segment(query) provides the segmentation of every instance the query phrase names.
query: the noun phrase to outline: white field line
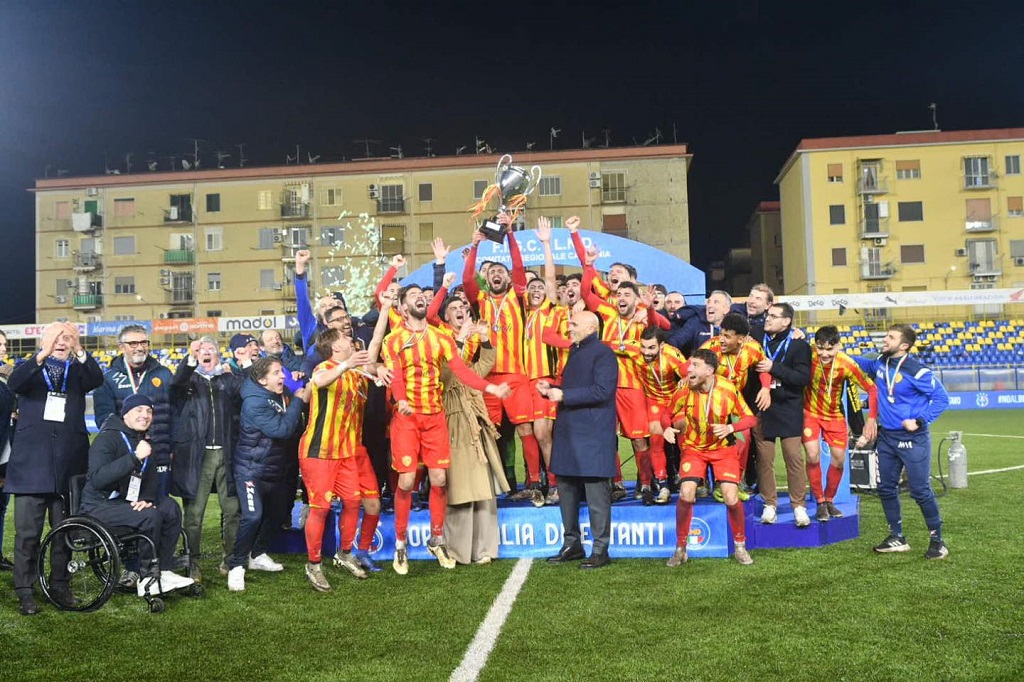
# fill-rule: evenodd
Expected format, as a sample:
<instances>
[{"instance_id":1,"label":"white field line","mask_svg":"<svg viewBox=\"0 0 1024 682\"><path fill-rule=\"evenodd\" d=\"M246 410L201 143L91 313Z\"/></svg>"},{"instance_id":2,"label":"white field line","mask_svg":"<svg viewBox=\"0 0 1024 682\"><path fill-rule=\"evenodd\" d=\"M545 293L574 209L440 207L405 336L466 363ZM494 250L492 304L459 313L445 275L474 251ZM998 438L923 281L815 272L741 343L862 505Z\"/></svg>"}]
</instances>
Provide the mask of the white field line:
<instances>
[{"instance_id":1,"label":"white field line","mask_svg":"<svg viewBox=\"0 0 1024 682\"><path fill-rule=\"evenodd\" d=\"M1010 467L995 469L976 471L972 471L968 472L967 476L989 474L1006 472L1011 471L1020 470L1024 469L1024 465L1019 465Z\"/></svg>"},{"instance_id":2,"label":"white field line","mask_svg":"<svg viewBox=\"0 0 1024 682\"><path fill-rule=\"evenodd\" d=\"M1020 435L1012 435L990 434L964 433L965 436L986 437L1002 438L1019 439L1024 439L1024 436Z\"/></svg>"},{"instance_id":3,"label":"white field line","mask_svg":"<svg viewBox=\"0 0 1024 682\"><path fill-rule=\"evenodd\" d=\"M492 605L465 654L459 666L451 675L450 682L471 682L476 681L486 664L489 656L495 645L504 623L508 616L527 577L532 565L532 558L522 558L517 563Z\"/></svg>"}]
</instances>

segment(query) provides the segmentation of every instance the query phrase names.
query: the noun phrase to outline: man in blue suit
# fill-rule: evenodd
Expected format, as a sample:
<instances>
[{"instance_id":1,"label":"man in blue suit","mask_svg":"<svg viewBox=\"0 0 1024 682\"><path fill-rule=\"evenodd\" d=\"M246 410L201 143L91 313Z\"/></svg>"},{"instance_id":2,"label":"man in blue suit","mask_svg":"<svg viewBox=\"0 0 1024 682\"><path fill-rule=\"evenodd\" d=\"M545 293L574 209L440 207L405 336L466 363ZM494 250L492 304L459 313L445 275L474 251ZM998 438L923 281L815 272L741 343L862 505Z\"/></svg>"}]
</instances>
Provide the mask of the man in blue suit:
<instances>
[{"instance_id":1,"label":"man in blue suit","mask_svg":"<svg viewBox=\"0 0 1024 682\"><path fill-rule=\"evenodd\" d=\"M608 552L611 530L611 478L616 475L617 425L615 396L618 379L618 367L614 352L598 338L598 319L592 312L584 311L573 316L568 325L573 344L563 373L561 387L555 387L542 380L537 387L541 394L559 404L554 427L551 469L559 478L560 506L564 530L563 546L558 554L548 559L549 563L564 563L584 558L579 521L580 502L585 491L594 546L591 556L580 564L583 569L602 568L610 563Z\"/></svg>"}]
</instances>

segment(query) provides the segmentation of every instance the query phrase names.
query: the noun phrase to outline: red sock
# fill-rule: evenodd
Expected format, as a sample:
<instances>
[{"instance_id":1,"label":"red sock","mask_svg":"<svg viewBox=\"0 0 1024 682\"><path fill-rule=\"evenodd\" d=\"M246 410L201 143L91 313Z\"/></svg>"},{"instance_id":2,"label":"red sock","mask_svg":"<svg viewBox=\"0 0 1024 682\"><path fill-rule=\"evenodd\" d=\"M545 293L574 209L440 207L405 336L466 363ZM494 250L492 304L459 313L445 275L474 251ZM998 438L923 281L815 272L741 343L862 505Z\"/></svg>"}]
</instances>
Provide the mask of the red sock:
<instances>
[{"instance_id":1,"label":"red sock","mask_svg":"<svg viewBox=\"0 0 1024 682\"><path fill-rule=\"evenodd\" d=\"M658 480L663 480L667 479L667 462L665 450L665 443L664 436L651 434L651 444L650 455L654 478Z\"/></svg>"},{"instance_id":2,"label":"red sock","mask_svg":"<svg viewBox=\"0 0 1024 682\"><path fill-rule=\"evenodd\" d=\"M352 500L343 500L342 509L339 519L339 527L341 539L341 543L340 550L344 552L351 551L355 537L359 514L360 506L359 498Z\"/></svg>"},{"instance_id":3,"label":"red sock","mask_svg":"<svg viewBox=\"0 0 1024 682\"><path fill-rule=\"evenodd\" d=\"M323 537L326 525L329 509L325 508L311 507L304 529L308 557L309 563L319 563L321 559Z\"/></svg>"},{"instance_id":4,"label":"red sock","mask_svg":"<svg viewBox=\"0 0 1024 682\"><path fill-rule=\"evenodd\" d=\"M745 437L737 439L737 448L739 456L740 466L739 477L742 482L747 466L749 455L751 439L752 438L750 430L745 430L740 432Z\"/></svg>"},{"instance_id":5,"label":"red sock","mask_svg":"<svg viewBox=\"0 0 1024 682\"><path fill-rule=\"evenodd\" d=\"M817 502L823 502L826 496L822 488L822 480L821 463L806 463L806 472L810 488L814 497Z\"/></svg>"},{"instance_id":6,"label":"red sock","mask_svg":"<svg viewBox=\"0 0 1024 682\"><path fill-rule=\"evenodd\" d=\"M694 503L684 501L681 497L678 501L676 511L676 525L677 547L686 547L693 514Z\"/></svg>"},{"instance_id":7,"label":"red sock","mask_svg":"<svg viewBox=\"0 0 1024 682\"><path fill-rule=\"evenodd\" d=\"M535 435L531 434L520 436L527 472L527 485L540 482L540 464L541 458L540 447Z\"/></svg>"},{"instance_id":8,"label":"red sock","mask_svg":"<svg viewBox=\"0 0 1024 682\"><path fill-rule=\"evenodd\" d=\"M549 488L557 487L557 478L555 474L548 470L548 484Z\"/></svg>"},{"instance_id":9,"label":"red sock","mask_svg":"<svg viewBox=\"0 0 1024 682\"><path fill-rule=\"evenodd\" d=\"M621 466L621 459L617 450L615 455L616 467L616 474L613 480L614 483L621 484L623 481Z\"/></svg>"},{"instance_id":10,"label":"red sock","mask_svg":"<svg viewBox=\"0 0 1024 682\"><path fill-rule=\"evenodd\" d=\"M844 469L831 466L829 465L827 475L827 486L824 494L825 500L832 501L839 488Z\"/></svg>"},{"instance_id":11,"label":"red sock","mask_svg":"<svg viewBox=\"0 0 1024 682\"><path fill-rule=\"evenodd\" d=\"M651 474L652 476L650 457L650 449L644 449L635 451L635 457L638 469L638 472L641 485L645 485L649 486L651 483Z\"/></svg>"},{"instance_id":12,"label":"red sock","mask_svg":"<svg viewBox=\"0 0 1024 682\"><path fill-rule=\"evenodd\" d=\"M379 522L380 514L371 514L364 512L359 533L358 549L365 551L369 550L372 544L373 540Z\"/></svg>"},{"instance_id":13,"label":"red sock","mask_svg":"<svg viewBox=\"0 0 1024 682\"><path fill-rule=\"evenodd\" d=\"M435 486L431 485L429 499L429 504L431 535L436 536L442 536L446 512L447 502L447 489L443 486Z\"/></svg>"},{"instance_id":14,"label":"red sock","mask_svg":"<svg viewBox=\"0 0 1024 682\"><path fill-rule=\"evenodd\" d=\"M412 490L403 490L400 486L395 492L394 504L395 518L395 526L396 540L404 542L406 541L408 525L411 512L412 498Z\"/></svg>"},{"instance_id":15,"label":"red sock","mask_svg":"<svg viewBox=\"0 0 1024 682\"><path fill-rule=\"evenodd\" d=\"M745 542L746 538L745 533L745 510L742 503L737 502L736 504L727 507L728 518L730 527L733 533L733 538L735 543L740 543Z\"/></svg>"}]
</instances>

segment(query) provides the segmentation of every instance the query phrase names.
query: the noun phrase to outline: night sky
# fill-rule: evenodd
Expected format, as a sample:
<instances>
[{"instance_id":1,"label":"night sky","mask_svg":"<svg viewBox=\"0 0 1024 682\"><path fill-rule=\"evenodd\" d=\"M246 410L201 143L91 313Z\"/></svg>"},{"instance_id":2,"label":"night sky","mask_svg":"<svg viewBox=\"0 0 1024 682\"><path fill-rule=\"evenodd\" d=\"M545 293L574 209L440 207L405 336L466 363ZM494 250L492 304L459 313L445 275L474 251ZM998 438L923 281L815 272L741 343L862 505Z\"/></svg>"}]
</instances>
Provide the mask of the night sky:
<instances>
[{"instance_id":1,"label":"night sky","mask_svg":"<svg viewBox=\"0 0 1024 682\"><path fill-rule=\"evenodd\" d=\"M695 155L690 181L692 262L702 268L744 240L743 226L759 200L778 198L773 179L798 141L805 137L869 134L931 128L930 101L938 104L938 123L943 130L1024 126L1024 3L881 2L827 3L732 1L616 2L336 3L200 2L53 2L4 0L0 7L0 216L5 246L0 250L5 294L0 303L0 322L32 321L34 293L33 197L26 191L48 164L76 175L101 174L105 164L124 170L124 153L131 151L138 170L153 151L163 167L192 149L187 137L201 137L204 167L214 167L213 150L224 149L238 159L236 143L245 142L248 165L282 164L297 142L326 162L362 155L353 139L383 139L378 154L400 144L407 156L423 155L423 138L434 138L434 154L450 154L479 135L500 151L524 149L528 141L546 148L550 126L561 128L557 148L580 148L582 132L603 142L601 129L610 128L613 147L645 141L658 127L671 143L673 127Z\"/></svg>"}]
</instances>

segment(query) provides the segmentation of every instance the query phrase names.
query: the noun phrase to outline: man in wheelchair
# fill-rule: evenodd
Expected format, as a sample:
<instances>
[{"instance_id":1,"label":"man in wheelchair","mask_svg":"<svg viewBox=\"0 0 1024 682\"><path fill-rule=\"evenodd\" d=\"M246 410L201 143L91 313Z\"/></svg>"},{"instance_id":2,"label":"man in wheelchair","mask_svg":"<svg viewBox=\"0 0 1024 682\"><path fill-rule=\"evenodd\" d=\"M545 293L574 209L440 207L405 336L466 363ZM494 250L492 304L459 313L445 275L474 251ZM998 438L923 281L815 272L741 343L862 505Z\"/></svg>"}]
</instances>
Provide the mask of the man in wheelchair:
<instances>
[{"instance_id":1,"label":"man in wheelchair","mask_svg":"<svg viewBox=\"0 0 1024 682\"><path fill-rule=\"evenodd\" d=\"M156 564L149 543L139 542L139 553L143 574L137 585L139 596L159 594L191 585L194 581L170 571L182 525L181 511L176 502L158 494L158 479L155 466L148 466L152 449L145 437L153 418L153 404L149 397L137 392L124 399L120 417L112 414L90 447L87 479L82 494L80 513L95 518L119 532L123 529L140 533L149 538L157 549Z\"/></svg>"}]
</instances>

